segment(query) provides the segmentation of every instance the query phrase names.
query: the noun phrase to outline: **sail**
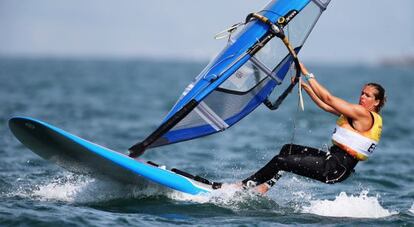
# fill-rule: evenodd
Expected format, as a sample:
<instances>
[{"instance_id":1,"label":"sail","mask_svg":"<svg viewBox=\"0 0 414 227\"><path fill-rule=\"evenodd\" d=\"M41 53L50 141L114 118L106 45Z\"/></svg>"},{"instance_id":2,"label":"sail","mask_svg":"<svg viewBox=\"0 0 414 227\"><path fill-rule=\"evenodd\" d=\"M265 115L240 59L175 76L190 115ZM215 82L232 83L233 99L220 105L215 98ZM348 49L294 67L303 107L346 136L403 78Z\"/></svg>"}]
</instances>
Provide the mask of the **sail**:
<instances>
[{"instance_id":1,"label":"sail","mask_svg":"<svg viewBox=\"0 0 414 227\"><path fill-rule=\"evenodd\" d=\"M247 22L241 31L234 37L230 38L228 44L185 89L181 96L162 122L161 126L144 141L131 147L130 150L161 146L205 136L225 130L245 117L261 104L284 79L291 67L293 60L292 56L281 40L275 37L269 38L269 26L259 20L252 20ZM299 52L318 19L331 0L273 0L259 14L268 19L273 23L278 23L288 38L295 52Z\"/></svg>"}]
</instances>

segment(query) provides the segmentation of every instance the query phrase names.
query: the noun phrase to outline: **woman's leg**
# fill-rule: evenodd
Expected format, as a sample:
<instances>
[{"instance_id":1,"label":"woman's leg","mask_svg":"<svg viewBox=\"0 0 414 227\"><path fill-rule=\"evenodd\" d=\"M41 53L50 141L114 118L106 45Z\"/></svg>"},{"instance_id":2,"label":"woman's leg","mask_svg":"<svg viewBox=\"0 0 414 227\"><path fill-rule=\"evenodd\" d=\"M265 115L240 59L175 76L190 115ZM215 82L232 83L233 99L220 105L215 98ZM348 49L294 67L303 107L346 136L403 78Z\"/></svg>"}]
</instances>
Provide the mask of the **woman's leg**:
<instances>
[{"instance_id":1,"label":"woman's leg","mask_svg":"<svg viewBox=\"0 0 414 227\"><path fill-rule=\"evenodd\" d=\"M282 149L281 154L278 160L279 169L317 180L326 183L331 184L341 182L349 177L358 161L348 155L345 151L339 150L340 151L331 148L329 153L318 149L296 145L291 146L287 145Z\"/></svg>"},{"instance_id":2,"label":"woman's leg","mask_svg":"<svg viewBox=\"0 0 414 227\"><path fill-rule=\"evenodd\" d=\"M337 159L329 155L325 152L315 148L291 144L288 144L283 146L279 154L277 155L261 169L253 175L242 181L243 184L249 187L262 184L270 180L277 175L280 170L290 172L327 183L335 183L333 182L327 182L328 177L330 177L342 174L347 170L342 168L338 169L338 164Z\"/></svg>"}]
</instances>

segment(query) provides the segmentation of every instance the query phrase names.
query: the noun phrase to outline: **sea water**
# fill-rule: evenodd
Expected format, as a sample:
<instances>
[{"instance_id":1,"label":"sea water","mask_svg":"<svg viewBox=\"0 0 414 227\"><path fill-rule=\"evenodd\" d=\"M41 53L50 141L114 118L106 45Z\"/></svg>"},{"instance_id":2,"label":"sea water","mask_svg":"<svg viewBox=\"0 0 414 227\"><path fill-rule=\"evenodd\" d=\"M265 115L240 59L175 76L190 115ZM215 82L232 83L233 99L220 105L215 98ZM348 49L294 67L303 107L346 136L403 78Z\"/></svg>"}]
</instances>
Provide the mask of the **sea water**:
<instances>
[{"instance_id":1,"label":"sea water","mask_svg":"<svg viewBox=\"0 0 414 227\"><path fill-rule=\"evenodd\" d=\"M129 146L142 139L156 128L189 82L203 69L204 62L157 61L145 59L128 60L52 59L35 59L1 58L0 66L0 226L29 225L93 226L114 225L118 226L141 225L339 225L414 225L414 120L412 116L414 91L414 68L356 65L339 65L317 64L308 66L322 84L334 94L350 102L357 102L363 84L367 82L378 82L386 88L388 100L383 111L384 129L381 142L371 159L357 165L355 174L341 184L329 185L286 173L265 196L228 188L205 195L192 196L177 192L167 192L157 187L143 188L71 173L40 158L17 141L8 129L7 120L13 116L30 116L47 122L96 143L124 153ZM321 111L305 96L305 112L297 111L298 98L295 90L277 112L260 107L238 124L222 133L199 139L146 151L143 158L165 165L170 168L174 167L215 181L236 182L248 176L260 168L276 154L283 144L292 142L322 148L329 146L335 117Z\"/></svg>"}]
</instances>

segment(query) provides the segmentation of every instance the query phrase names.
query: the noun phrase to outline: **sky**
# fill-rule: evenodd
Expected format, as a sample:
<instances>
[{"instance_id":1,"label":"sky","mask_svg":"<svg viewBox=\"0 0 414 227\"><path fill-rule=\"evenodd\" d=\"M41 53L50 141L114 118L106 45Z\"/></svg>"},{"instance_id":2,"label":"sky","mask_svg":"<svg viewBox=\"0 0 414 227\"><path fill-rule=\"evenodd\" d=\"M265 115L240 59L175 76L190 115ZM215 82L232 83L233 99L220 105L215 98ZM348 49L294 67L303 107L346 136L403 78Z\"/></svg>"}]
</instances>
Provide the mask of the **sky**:
<instances>
[{"instance_id":1,"label":"sky","mask_svg":"<svg viewBox=\"0 0 414 227\"><path fill-rule=\"evenodd\" d=\"M27 0L0 0L0 56L27 57L133 58L140 57L197 60L208 60L224 47L226 41L213 39L215 34L233 24L242 21L249 12L259 11L267 4L269 0L211 0L205 1L193 0ZM300 56L303 61L321 62L348 63L362 62L373 63L388 59L414 55L414 0L332 0L307 41Z\"/></svg>"}]
</instances>

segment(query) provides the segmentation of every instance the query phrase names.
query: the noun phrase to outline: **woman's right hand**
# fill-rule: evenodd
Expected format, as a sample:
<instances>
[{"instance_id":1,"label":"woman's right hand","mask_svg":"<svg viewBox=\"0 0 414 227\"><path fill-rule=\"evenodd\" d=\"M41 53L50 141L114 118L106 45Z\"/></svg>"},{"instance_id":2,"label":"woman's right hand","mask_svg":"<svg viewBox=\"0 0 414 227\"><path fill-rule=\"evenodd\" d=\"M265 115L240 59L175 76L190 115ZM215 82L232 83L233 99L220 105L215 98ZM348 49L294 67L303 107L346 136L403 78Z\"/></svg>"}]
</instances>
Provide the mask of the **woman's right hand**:
<instances>
[{"instance_id":1,"label":"woman's right hand","mask_svg":"<svg viewBox=\"0 0 414 227\"><path fill-rule=\"evenodd\" d=\"M306 88L310 86L301 78L303 77L300 77L299 82L300 82L302 87L306 89ZM294 77L291 77L291 83L293 84L296 78L296 76L292 76Z\"/></svg>"}]
</instances>

